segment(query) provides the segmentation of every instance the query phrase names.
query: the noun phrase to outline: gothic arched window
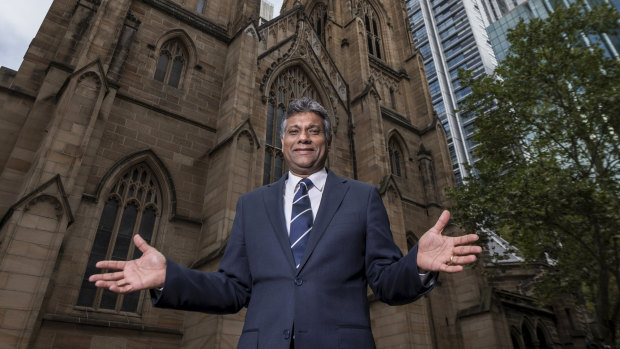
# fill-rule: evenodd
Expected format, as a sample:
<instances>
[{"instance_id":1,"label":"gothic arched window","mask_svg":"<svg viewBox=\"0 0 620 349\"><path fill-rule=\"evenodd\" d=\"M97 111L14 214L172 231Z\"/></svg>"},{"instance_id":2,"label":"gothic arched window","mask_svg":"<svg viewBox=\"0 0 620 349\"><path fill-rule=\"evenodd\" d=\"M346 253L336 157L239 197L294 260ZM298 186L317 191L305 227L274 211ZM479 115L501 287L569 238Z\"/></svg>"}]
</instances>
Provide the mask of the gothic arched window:
<instances>
[{"instance_id":1,"label":"gothic arched window","mask_svg":"<svg viewBox=\"0 0 620 349\"><path fill-rule=\"evenodd\" d=\"M101 215L78 297L77 305L107 311L137 313L142 292L135 292L124 295L119 295L108 290L95 287L88 279L90 275L100 272L95 266L96 262L103 260L126 260L139 258L142 252L133 245L133 236L138 233L150 244L152 240L156 224L160 215L161 195L161 189L150 168L144 162L134 166L124 173L107 194L105 204Z\"/></svg>"},{"instance_id":2,"label":"gothic arched window","mask_svg":"<svg viewBox=\"0 0 620 349\"><path fill-rule=\"evenodd\" d=\"M532 333L527 325L523 324L522 327L522 333L523 341L525 345L526 348L534 348L535 346L533 337Z\"/></svg>"},{"instance_id":3,"label":"gothic arched window","mask_svg":"<svg viewBox=\"0 0 620 349\"><path fill-rule=\"evenodd\" d=\"M317 35L320 39L324 46L325 45L326 37L325 29L327 20L327 6L323 3L318 3L313 9L310 17L310 21Z\"/></svg>"},{"instance_id":4,"label":"gothic arched window","mask_svg":"<svg viewBox=\"0 0 620 349\"><path fill-rule=\"evenodd\" d=\"M167 41L161 46L154 76L155 80L162 82L174 87L179 87L187 62L187 53L185 47L179 39L172 39Z\"/></svg>"},{"instance_id":5,"label":"gothic arched window","mask_svg":"<svg viewBox=\"0 0 620 349\"><path fill-rule=\"evenodd\" d=\"M395 138L396 137L391 137L388 143L388 150L390 162L391 173L395 175L400 177L405 175L404 166L403 156L403 152L401 147L399 143Z\"/></svg>"},{"instance_id":6,"label":"gothic arched window","mask_svg":"<svg viewBox=\"0 0 620 349\"><path fill-rule=\"evenodd\" d=\"M265 159L264 163L263 184L269 184L279 179L283 174L285 170L284 160L281 148L280 131L282 120L288 105L292 100L303 97L317 98L317 93L315 88L310 80L303 70L298 66L293 66L282 71L276 78L270 89L268 105L266 132Z\"/></svg>"},{"instance_id":7,"label":"gothic arched window","mask_svg":"<svg viewBox=\"0 0 620 349\"><path fill-rule=\"evenodd\" d=\"M382 43L379 18L374 8L366 1L360 1L357 6L357 14L364 22L367 39L367 43L369 54L377 58L382 59Z\"/></svg>"}]
</instances>

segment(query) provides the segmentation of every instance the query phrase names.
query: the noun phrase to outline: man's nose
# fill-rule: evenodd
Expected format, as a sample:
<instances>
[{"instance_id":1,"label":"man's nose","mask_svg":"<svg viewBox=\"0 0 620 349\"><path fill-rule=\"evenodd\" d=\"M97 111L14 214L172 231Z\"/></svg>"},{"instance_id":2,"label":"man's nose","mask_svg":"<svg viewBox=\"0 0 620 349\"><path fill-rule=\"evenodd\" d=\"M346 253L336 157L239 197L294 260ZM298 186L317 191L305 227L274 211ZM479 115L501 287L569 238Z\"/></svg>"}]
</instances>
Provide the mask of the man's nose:
<instances>
[{"instance_id":1,"label":"man's nose","mask_svg":"<svg viewBox=\"0 0 620 349\"><path fill-rule=\"evenodd\" d=\"M311 138L309 132L305 131L301 131L299 134L298 139L299 142L306 143L311 141Z\"/></svg>"}]
</instances>

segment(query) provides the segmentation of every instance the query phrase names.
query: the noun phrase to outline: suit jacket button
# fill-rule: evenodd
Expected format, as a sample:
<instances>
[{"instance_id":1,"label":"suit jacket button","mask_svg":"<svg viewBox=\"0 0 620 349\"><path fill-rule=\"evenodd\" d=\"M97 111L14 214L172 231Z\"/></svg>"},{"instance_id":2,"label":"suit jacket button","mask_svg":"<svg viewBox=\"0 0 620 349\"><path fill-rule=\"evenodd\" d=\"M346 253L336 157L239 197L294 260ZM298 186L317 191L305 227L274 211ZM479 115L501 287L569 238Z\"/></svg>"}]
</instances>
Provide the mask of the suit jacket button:
<instances>
[{"instance_id":1,"label":"suit jacket button","mask_svg":"<svg viewBox=\"0 0 620 349\"><path fill-rule=\"evenodd\" d=\"M290 338L290 330L286 329L288 330L284 330L283 333L283 337L286 341L287 340Z\"/></svg>"},{"instance_id":2,"label":"suit jacket button","mask_svg":"<svg viewBox=\"0 0 620 349\"><path fill-rule=\"evenodd\" d=\"M295 285L300 286L303 284L303 280L300 278L296 278L295 281Z\"/></svg>"}]
</instances>

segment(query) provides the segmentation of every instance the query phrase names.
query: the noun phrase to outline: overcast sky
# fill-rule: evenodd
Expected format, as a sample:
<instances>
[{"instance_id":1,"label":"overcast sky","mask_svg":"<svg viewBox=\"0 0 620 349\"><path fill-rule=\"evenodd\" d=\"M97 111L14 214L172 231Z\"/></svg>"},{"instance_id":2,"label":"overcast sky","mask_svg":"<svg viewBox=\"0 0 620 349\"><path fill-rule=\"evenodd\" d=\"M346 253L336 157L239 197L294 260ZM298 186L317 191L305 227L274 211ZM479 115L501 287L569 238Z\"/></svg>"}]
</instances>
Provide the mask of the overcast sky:
<instances>
[{"instance_id":1,"label":"overcast sky","mask_svg":"<svg viewBox=\"0 0 620 349\"><path fill-rule=\"evenodd\" d=\"M0 66L5 66L15 70L19 68L25 53L32 39L38 30L53 0L0 0Z\"/></svg>"},{"instance_id":2,"label":"overcast sky","mask_svg":"<svg viewBox=\"0 0 620 349\"><path fill-rule=\"evenodd\" d=\"M14 70L18 70L21 63L31 41L36 34L53 0L0 0L0 66L5 66ZM266 0L274 5L274 17L278 15L282 4L282 0Z\"/></svg>"}]
</instances>

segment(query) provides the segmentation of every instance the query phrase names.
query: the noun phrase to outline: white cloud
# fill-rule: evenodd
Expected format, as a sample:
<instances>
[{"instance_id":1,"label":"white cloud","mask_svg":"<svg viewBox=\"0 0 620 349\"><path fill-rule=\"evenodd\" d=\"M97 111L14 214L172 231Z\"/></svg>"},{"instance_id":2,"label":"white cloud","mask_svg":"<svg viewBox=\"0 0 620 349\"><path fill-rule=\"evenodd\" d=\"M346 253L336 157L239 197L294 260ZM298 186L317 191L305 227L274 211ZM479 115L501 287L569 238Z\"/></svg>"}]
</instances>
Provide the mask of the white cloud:
<instances>
[{"instance_id":1,"label":"white cloud","mask_svg":"<svg viewBox=\"0 0 620 349\"><path fill-rule=\"evenodd\" d=\"M31 41L36 34L53 0L22 0L14 1L2 0L0 4L0 38L0 66L5 66L17 70L21 64L24 55Z\"/></svg>"}]
</instances>

